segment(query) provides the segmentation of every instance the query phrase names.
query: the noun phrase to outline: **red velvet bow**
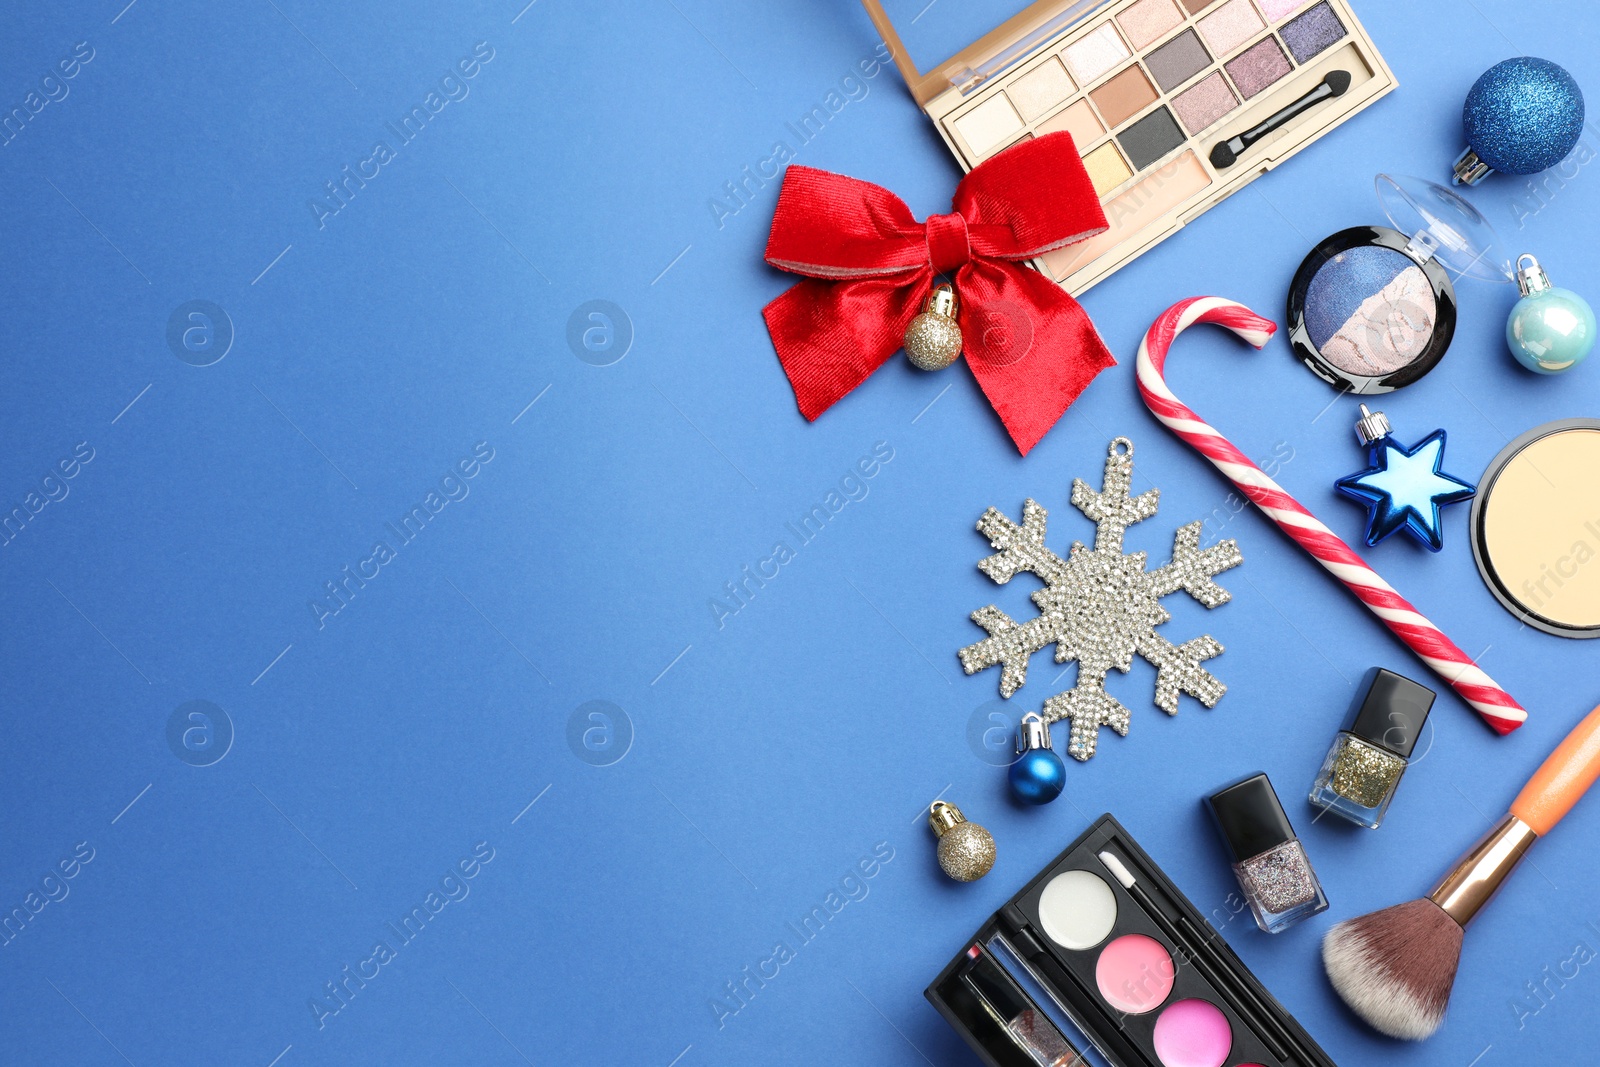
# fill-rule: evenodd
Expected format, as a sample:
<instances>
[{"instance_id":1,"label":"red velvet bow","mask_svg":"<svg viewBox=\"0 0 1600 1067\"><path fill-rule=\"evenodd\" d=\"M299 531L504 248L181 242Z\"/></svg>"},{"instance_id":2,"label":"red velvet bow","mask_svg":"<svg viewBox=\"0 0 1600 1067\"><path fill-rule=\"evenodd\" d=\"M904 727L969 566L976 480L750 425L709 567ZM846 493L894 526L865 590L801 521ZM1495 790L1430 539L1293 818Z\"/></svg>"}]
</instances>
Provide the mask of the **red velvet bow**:
<instances>
[{"instance_id":1,"label":"red velvet bow","mask_svg":"<svg viewBox=\"0 0 1600 1067\"><path fill-rule=\"evenodd\" d=\"M1100 371L1116 363L1081 306L1050 279L1025 265L1033 257L1106 231L1106 218L1070 135L1059 131L1012 147L975 168L957 185L951 214L933 215L920 224L899 197L876 185L805 166L788 166L764 257L773 267L808 276L765 307L764 314L777 354L795 390L801 413L811 421L856 387L900 348L908 324L920 311L937 275L953 273L968 365L1022 454L1026 455Z\"/></svg>"}]
</instances>

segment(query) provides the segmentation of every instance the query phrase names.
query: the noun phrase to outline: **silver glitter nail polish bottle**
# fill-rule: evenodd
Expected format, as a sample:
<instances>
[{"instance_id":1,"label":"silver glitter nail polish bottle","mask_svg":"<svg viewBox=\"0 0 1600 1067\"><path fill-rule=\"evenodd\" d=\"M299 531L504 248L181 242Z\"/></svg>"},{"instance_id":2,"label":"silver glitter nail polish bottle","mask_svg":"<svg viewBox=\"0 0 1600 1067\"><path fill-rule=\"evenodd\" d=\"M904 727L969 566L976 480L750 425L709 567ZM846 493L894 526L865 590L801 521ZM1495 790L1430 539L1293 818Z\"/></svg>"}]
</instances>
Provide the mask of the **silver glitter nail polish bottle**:
<instances>
[{"instance_id":1,"label":"silver glitter nail polish bottle","mask_svg":"<svg viewBox=\"0 0 1600 1067\"><path fill-rule=\"evenodd\" d=\"M1410 679L1380 668L1370 669L1361 687L1349 725L1337 735L1308 796L1312 804L1364 827L1378 829L1395 794L1435 698L1434 692Z\"/></svg>"},{"instance_id":2,"label":"silver glitter nail polish bottle","mask_svg":"<svg viewBox=\"0 0 1600 1067\"><path fill-rule=\"evenodd\" d=\"M1274 934L1326 909L1329 904L1304 850L1266 775L1258 774L1216 792L1207 799L1207 805L1232 856L1234 873L1261 929Z\"/></svg>"}]
</instances>

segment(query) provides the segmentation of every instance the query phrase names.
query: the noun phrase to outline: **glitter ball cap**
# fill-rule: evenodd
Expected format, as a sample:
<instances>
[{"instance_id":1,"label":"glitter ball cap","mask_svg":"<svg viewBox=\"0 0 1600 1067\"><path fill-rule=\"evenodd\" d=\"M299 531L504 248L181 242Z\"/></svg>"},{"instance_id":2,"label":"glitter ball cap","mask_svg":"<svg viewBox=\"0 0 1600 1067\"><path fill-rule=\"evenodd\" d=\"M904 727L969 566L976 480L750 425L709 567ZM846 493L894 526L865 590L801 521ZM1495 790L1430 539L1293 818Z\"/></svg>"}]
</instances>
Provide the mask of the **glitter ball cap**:
<instances>
[{"instance_id":1,"label":"glitter ball cap","mask_svg":"<svg viewBox=\"0 0 1600 1067\"><path fill-rule=\"evenodd\" d=\"M1479 78L1468 93L1463 110L1463 128L1468 145L1488 167L1505 174L1524 175L1540 172L1558 163L1572 150L1581 134L1585 117L1584 95L1571 75L1559 65L1536 57L1518 57L1494 65Z\"/></svg>"},{"instance_id":2,"label":"glitter ball cap","mask_svg":"<svg viewBox=\"0 0 1600 1067\"><path fill-rule=\"evenodd\" d=\"M969 882L982 877L992 869L996 855L995 843L987 830L969 822L963 822L941 836L937 848L938 863L948 876L958 881Z\"/></svg>"}]
</instances>

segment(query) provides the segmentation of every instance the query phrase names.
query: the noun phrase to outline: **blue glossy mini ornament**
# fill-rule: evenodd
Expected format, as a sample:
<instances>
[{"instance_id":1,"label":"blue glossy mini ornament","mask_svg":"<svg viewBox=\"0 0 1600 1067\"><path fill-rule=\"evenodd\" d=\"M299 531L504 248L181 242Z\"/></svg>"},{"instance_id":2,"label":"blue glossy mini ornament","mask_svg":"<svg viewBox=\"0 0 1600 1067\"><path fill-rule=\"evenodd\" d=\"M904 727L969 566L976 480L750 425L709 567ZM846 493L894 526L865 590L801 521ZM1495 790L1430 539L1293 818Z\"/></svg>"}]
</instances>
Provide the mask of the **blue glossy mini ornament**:
<instances>
[{"instance_id":1,"label":"blue glossy mini ornament","mask_svg":"<svg viewBox=\"0 0 1600 1067\"><path fill-rule=\"evenodd\" d=\"M1553 286L1535 257L1525 254L1518 258L1517 282L1521 296L1507 320L1506 339L1512 354L1522 366L1537 373L1554 374L1569 370L1587 357L1596 342L1596 317L1590 305L1575 292Z\"/></svg>"},{"instance_id":2,"label":"blue glossy mini ornament","mask_svg":"<svg viewBox=\"0 0 1600 1067\"><path fill-rule=\"evenodd\" d=\"M1371 412L1362 404L1362 417L1355 425L1358 438L1369 450L1369 467L1362 472L1336 481L1337 490L1367 506L1369 522L1365 542L1370 548L1402 528L1434 553L1442 549L1441 507L1471 499L1477 487L1441 471L1446 440L1445 430L1437 430L1410 449L1390 437L1391 426L1382 412Z\"/></svg>"},{"instance_id":3,"label":"blue glossy mini ornament","mask_svg":"<svg viewBox=\"0 0 1600 1067\"><path fill-rule=\"evenodd\" d=\"M1030 712L1024 715L1019 726L1017 750L1020 754L1019 759L1011 765L1008 776L1013 793L1019 800L1034 804L1048 803L1061 794L1065 783L1065 766L1061 758L1052 750L1048 726L1037 713Z\"/></svg>"},{"instance_id":4,"label":"blue glossy mini ornament","mask_svg":"<svg viewBox=\"0 0 1600 1067\"><path fill-rule=\"evenodd\" d=\"M1563 160L1576 144L1584 128L1585 108L1582 92L1569 72L1553 62L1533 57L1519 57L1500 62L1481 75L1469 91L1463 109L1463 128L1468 147L1453 165L1454 182L1475 185L1492 171L1524 176L1542 171Z\"/></svg>"}]
</instances>

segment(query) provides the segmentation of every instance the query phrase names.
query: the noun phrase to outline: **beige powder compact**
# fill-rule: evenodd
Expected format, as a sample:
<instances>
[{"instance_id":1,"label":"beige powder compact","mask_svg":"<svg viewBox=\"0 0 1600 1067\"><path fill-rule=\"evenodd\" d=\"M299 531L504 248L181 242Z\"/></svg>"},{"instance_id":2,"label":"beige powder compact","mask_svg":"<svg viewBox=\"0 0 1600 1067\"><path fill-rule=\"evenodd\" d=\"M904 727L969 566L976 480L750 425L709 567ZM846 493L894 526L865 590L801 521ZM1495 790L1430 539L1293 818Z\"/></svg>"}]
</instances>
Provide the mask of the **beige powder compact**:
<instances>
[{"instance_id":1,"label":"beige powder compact","mask_svg":"<svg viewBox=\"0 0 1600 1067\"><path fill-rule=\"evenodd\" d=\"M1511 613L1528 625L1555 635L1578 638L1600 637L1600 420L1577 418L1545 424L1515 439L1491 463L1479 485L1470 518L1473 551L1479 570L1491 592Z\"/></svg>"},{"instance_id":2,"label":"beige powder compact","mask_svg":"<svg viewBox=\"0 0 1600 1067\"><path fill-rule=\"evenodd\" d=\"M1073 294L1081 293L1175 232L1192 219L1395 88L1397 81L1344 0L1040 0L925 74L912 62L880 0L862 0L912 93L965 170L1023 140L1062 130L1071 133L1107 215L1109 232L1047 254L1035 264Z\"/></svg>"}]
</instances>

